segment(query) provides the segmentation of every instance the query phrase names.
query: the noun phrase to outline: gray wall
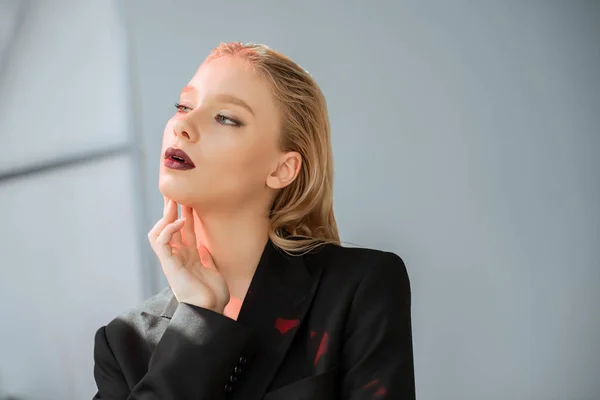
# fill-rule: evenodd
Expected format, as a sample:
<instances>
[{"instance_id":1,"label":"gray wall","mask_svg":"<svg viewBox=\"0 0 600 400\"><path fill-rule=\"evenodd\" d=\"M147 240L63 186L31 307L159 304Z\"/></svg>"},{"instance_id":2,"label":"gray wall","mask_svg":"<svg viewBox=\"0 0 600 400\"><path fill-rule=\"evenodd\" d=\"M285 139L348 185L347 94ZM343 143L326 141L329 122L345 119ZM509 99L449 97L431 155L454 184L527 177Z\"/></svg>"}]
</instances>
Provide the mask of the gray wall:
<instances>
[{"instance_id":1,"label":"gray wall","mask_svg":"<svg viewBox=\"0 0 600 400\"><path fill-rule=\"evenodd\" d=\"M0 31L9 38L0 57L0 108L0 399L11 393L25 400L90 399L94 394L93 365L93 341L95 331L125 309L138 303L143 295L143 279L137 215L135 155L131 150L131 118L124 25L115 3L103 1L0 2L0 14L10 14L12 23Z\"/></svg>"},{"instance_id":2,"label":"gray wall","mask_svg":"<svg viewBox=\"0 0 600 400\"><path fill-rule=\"evenodd\" d=\"M3 223L0 229L0 391L23 394L25 399L71 399L92 398L91 350L94 328L166 284L144 235L161 215L162 201L157 186L161 134L180 90L212 47L223 41L256 41L280 50L309 70L325 91L331 116L336 173L335 210L344 241L398 252L405 260L412 282L416 379L419 400L458 399L584 400L598 398L600 362L600 160L600 1L380 1L226 2L132 0L121 2L63 0L54 2L33 1L5 74L0 79L0 178L0 202ZM74 162L44 172L21 174L64 158Z\"/></svg>"}]
</instances>

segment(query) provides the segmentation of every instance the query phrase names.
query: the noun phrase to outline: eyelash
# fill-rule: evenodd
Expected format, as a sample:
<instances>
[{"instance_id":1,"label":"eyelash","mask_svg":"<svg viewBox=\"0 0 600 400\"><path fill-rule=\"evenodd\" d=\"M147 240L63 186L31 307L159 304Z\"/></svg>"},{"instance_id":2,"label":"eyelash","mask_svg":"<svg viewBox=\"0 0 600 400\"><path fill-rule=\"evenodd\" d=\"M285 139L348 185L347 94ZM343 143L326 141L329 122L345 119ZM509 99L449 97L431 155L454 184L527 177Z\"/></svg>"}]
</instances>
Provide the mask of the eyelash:
<instances>
[{"instance_id":1,"label":"eyelash","mask_svg":"<svg viewBox=\"0 0 600 400\"><path fill-rule=\"evenodd\" d=\"M215 116L215 120L220 124L226 126L237 127L241 127L243 124L239 121L230 117L226 116L222 114L218 114ZM177 108L178 112L186 112L191 111L191 108L187 106L183 105L179 103L175 103L175 107ZM223 123L222 120L228 120L232 122L232 124L227 123Z\"/></svg>"}]
</instances>

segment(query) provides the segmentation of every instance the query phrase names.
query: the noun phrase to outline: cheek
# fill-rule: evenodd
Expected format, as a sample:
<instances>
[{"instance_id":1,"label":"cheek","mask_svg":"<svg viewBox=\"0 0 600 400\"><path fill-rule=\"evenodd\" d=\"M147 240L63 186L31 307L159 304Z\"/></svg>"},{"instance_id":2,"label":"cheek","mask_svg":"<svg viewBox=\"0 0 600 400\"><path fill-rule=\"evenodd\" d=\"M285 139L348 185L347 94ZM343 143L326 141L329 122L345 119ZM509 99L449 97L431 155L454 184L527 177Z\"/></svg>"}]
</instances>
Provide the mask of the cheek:
<instances>
[{"instance_id":1,"label":"cheek","mask_svg":"<svg viewBox=\"0 0 600 400\"><path fill-rule=\"evenodd\" d=\"M252 181L264 181L269 173L273 155L269 150L266 145L255 145L246 149L245 153L240 158L240 169L246 172L240 174L245 176Z\"/></svg>"},{"instance_id":2,"label":"cheek","mask_svg":"<svg viewBox=\"0 0 600 400\"><path fill-rule=\"evenodd\" d=\"M231 148L223 153L221 148L218 163L218 172L214 171L224 185L237 189L246 188L244 191L263 186L269 171L271 155L266 152L264 146L247 145Z\"/></svg>"}]
</instances>

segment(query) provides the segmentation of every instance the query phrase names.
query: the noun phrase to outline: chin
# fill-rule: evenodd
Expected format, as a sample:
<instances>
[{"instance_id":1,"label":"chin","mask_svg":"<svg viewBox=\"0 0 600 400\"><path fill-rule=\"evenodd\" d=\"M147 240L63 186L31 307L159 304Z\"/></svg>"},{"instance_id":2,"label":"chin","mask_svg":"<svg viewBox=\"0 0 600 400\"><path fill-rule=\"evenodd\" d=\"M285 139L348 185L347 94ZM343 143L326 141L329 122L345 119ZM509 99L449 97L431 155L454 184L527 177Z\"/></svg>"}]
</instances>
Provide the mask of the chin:
<instances>
[{"instance_id":1,"label":"chin","mask_svg":"<svg viewBox=\"0 0 600 400\"><path fill-rule=\"evenodd\" d=\"M159 182L158 188L162 195L166 197L175 201L176 203L186 205L192 203L192 199L190 197L190 193L186 191L181 182L176 182L168 177L160 177Z\"/></svg>"}]
</instances>

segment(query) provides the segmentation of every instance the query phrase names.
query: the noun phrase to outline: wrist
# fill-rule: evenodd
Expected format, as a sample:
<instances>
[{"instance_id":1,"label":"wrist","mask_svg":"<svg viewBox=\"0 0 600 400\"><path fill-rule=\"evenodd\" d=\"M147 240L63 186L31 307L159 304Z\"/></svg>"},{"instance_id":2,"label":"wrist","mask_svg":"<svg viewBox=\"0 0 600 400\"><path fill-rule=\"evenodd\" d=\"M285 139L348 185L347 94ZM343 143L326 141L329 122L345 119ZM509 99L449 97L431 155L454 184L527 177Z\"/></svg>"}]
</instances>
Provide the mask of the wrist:
<instances>
[{"instance_id":1,"label":"wrist","mask_svg":"<svg viewBox=\"0 0 600 400\"><path fill-rule=\"evenodd\" d=\"M222 314L223 314L224 310L213 304L210 304L203 301L186 300L182 300L178 303L183 303L197 307L206 309L215 312Z\"/></svg>"}]
</instances>

